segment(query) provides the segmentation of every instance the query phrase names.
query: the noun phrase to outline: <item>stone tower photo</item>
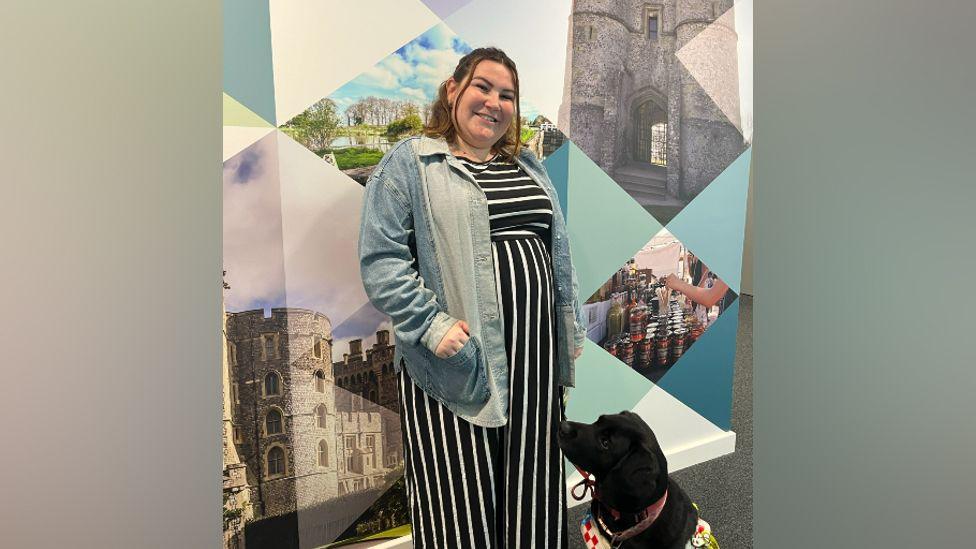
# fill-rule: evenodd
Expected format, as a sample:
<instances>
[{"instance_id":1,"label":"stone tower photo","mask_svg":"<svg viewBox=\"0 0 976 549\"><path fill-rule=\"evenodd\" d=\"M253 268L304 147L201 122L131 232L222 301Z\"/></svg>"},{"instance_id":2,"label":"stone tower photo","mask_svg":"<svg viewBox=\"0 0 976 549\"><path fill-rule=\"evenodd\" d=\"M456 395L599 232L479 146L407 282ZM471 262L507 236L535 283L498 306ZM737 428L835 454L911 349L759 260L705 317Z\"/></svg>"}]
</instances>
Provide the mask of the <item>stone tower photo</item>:
<instances>
[{"instance_id":1,"label":"stone tower photo","mask_svg":"<svg viewBox=\"0 0 976 549\"><path fill-rule=\"evenodd\" d=\"M274 546L276 536L283 532L300 537L302 547L324 545L343 532L389 484L391 475L403 465L392 358L393 350L387 330L376 333L377 343L362 356L361 339L353 342L354 357L347 353L344 361L333 364L331 320L322 313L299 308L272 308L268 317L262 309L226 314L227 361L229 366L229 417L235 453L242 465L234 470L245 471L254 524L261 523L260 535L246 536L247 547ZM361 383L354 393L336 385L337 369L349 380L353 371ZM383 395L385 407L374 400L379 394Z\"/></svg>"},{"instance_id":2,"label":"stone tower photo","mask_svg":"<svg viewBox=\"0 0 976 549\"><path fill-rule=\"evenodd\" d=\"M559 115L559 127L568 129L572 141L663 224L667 222L745 150L746 144L739 130L719 108L679 60L675 53L733 6L733 0L665 0L657 3L634 0L573 0L567 48L567 88ZM720 30L734 47L715 49L715 60L722 70L736 72L735 29L722 21Z\"/></svg>"}]
</instances>

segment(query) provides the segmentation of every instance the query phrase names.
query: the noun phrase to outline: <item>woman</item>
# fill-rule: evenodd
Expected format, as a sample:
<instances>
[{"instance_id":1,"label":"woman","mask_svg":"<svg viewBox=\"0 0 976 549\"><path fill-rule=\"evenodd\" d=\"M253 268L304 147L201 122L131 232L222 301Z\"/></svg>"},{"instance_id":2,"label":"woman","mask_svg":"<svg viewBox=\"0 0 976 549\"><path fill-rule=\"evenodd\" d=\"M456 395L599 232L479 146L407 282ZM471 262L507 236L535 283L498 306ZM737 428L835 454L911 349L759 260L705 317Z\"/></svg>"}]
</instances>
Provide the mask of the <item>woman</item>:
<instances>
[{"instance_id":1,"label":"woman","mask_svg":"<svg viewBox=\"0 0 976 549\"><path fill-rule=\"evenodd\" d=\"M359 245L363 284L374 306L393 319L396 342L394 363L399 374L401 421L414 544L419 547L566 547L565 487L562 458L556 442L563 386L573 386L573 362L581 351L585 333L565 225L556 194L540 162L520 144L519 87L516 66L500 49L478 48L461 59L452 76L441 85L423 136L400 141L385 155L366 184Z\"/></svg>"}]
</instances>

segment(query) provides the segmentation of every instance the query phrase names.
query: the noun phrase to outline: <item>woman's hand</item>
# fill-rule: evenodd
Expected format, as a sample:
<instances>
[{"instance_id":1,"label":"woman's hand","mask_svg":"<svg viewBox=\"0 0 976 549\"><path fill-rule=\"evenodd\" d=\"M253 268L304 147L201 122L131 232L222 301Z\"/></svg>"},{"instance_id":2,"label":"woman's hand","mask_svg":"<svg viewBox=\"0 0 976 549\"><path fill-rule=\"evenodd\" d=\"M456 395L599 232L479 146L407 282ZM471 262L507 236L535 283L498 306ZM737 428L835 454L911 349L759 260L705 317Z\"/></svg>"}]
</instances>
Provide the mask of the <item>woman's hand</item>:
<instances>
[{"instance_id":1,"label":"woman's hand","mask_svg":"<svg viewBox=\"0 0 976 549\"><path fill-rule=\"evenodd\" d=\"M680 290L679 283L682 282L679 277L673 274L669 274L665 277L664 282L665 286L673 290Z\"/></svg>"},{"instance_id":2,"label":"woman's hand","mask_svg":"<svg viewBox=\"0 0 976 549\"><path fill-rule=\"evenodd\" d=\"M574 360L579 358L583 351L583 347L576 347L574 351Z\"/></svg>"},{"instance_id":3,"label":"woman's hand","mask_svg":"<svg viewBox=\"0 0 976 549\"><path fill-rule=\"evenodd\" d=\"M443 359L449 358L458 352L467 342L469 338L469 327L465 321L460 320L450 327L439 343L435 352L436 356Z\"/></svg>"}]
</instances>

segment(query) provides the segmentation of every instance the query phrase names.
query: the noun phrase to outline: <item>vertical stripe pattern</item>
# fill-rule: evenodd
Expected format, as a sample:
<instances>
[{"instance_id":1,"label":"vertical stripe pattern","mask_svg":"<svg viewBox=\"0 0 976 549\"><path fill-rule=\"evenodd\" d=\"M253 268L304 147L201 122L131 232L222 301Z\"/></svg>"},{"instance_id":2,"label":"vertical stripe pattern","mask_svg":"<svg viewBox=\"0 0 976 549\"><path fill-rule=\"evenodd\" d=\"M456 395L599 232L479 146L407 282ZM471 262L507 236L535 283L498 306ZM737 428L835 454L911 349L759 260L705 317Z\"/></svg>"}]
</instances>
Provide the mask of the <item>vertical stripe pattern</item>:
<instances>
[{"instance_id":1,"label":"vertical stripe pattern","mask_svg":"<svg viewBox=\"0 0 976 549\"><path fill-rule=\"evenodd\" d=\"M556 444L561 398L555 369L555 322L550 255L546 243L553 209L544 191L515 164L494 161L475 163L462 159L462 163L484 190L488 201L497 296L504 322L510 385L509 422L501 428L482 428L457 417L423 391L402 369L399 382L405 454L405 471L415 547L514 548L567 548L563 457Z\"/></svg>"}]
</instances>

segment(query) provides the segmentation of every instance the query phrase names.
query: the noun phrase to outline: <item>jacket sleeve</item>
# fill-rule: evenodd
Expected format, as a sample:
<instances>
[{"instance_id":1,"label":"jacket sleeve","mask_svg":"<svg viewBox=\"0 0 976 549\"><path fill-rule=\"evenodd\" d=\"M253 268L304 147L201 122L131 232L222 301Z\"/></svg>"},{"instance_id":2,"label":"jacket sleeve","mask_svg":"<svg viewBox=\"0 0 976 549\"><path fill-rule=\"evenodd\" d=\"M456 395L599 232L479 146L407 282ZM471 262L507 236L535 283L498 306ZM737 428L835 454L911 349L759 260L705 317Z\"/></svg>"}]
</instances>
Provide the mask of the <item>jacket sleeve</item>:
<instances>
[{"instance_id":1,"label":"jacket sleeve","mask_svg":"<svg viewBox=\"0 0 976 549\"><path fill-rule=\"evenodd\" d=\"M414 231L412 210L407 199L380 172L369 179L364 195L358 246L362 281L371 303L381 312L392 318L395 332L402 341L415 345L421 343L434 352L443 337L456 320L440 310L435 293L424 285L424 281L414 266L414 257L409 245L409 239Z\"/></svg>"},{"instance_id":2,"label":"jacket sleeve","mask_svg":"<svg viewBox=\"0 0 976 549\"><path fill-rule=\"evenodd\" d=\"M587 326L587 322L583 312L578 292L579 288L577 277L575 269L570 260L571 280L572 278L573 305L575 313L575 322L574 345L577 348L583 347L586 338Z\"/></svg>"}]
</instances>

